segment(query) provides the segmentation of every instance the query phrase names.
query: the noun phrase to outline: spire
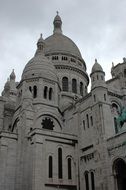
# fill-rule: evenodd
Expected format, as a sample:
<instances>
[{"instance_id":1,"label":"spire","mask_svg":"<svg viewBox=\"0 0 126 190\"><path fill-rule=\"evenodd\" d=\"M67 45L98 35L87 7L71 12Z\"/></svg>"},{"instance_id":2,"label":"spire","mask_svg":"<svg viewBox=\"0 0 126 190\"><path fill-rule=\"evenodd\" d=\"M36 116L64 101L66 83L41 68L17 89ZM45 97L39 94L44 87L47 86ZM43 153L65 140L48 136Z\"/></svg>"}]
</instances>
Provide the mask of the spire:
<instances>
[{"instance_id":1,"label":"spire","mask_svg":"<svg viewBox=\"0 0 126 190\"><path fill-rule=\"evenodd\" d=\"M35 56L39 54L44 54L44 50L45 44L44 40L42 36L42 32L40 35L40 38L38 39L37 46L37 50L35 54Z\"/></svg>"},{"instance_id":2,"label":"spire","mask_svg":"<svg viewBox=\"0 0 126 190\"><path fill-rule=\"evenodd\" d=\"M56 33L61 34L62 32L62 21L60 15L59 17L59 13L57 10L57 15L55 16L53 24L54 24L54 29L53 33L55 34Z\"/></svg>"}]
</instances>

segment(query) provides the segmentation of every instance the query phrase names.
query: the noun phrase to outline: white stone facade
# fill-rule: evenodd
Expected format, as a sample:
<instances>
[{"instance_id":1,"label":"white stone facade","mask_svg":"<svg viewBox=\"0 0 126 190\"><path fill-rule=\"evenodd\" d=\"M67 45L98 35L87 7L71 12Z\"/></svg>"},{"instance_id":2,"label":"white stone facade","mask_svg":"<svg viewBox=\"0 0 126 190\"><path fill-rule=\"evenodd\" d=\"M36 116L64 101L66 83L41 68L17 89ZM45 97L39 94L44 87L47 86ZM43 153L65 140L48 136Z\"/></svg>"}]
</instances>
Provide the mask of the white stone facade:
<instances>
[{"instance_id":1,"label":"white stone facade","mask_svg":"<svg viewBox=\"0 0 126 190\"><path fill-rule=\"evenodd\" d=\"M91 79L91 90L89 93L87 89L89 82L89 77L86 71L86 64L82 57L78 48L72 40L62 34L62 20L58 14L54 20L54 31L52 35L43 41L42 34L37 43L37 50L34 56L26 65L23 72L21 81L16 83L14 69L4 87L0 101L0 190L55 190L57 189L66 190L70 189L75 190L126 190L125 182L126 178L126 133L125 115L126 101L126 59L124 58L122 63L112 66L112 79L105 81L105 73L96 59L90 75Z\"/></svg>"}]
</instances>

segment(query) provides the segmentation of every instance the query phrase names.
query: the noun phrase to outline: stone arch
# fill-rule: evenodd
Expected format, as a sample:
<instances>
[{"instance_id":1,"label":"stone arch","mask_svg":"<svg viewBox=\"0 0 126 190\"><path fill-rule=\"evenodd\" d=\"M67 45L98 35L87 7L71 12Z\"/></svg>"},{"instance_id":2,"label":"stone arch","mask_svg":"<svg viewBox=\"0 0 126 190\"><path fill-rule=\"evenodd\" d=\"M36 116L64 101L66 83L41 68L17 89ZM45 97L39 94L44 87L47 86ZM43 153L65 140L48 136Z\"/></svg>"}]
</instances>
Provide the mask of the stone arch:
<instances>
[{"instance_id":1,"label":"stone arch","mask_svg":"<svg viewBox=\"0 0 126 190\"><path fill-rule=\"evenodd\" d=\"M114 179L115 190L125 190L126 188L126 161L125 163L124 159L120 158L118 158L114 160L112 167Z\"/></svg>"},{"instance_id":2,"label":"stone arch","mask_svg":"<svg viewBox=\"0 0 126 190\"><path fill-rule=\"evenodd\" d=\"M17 123L19 122L19 118L18 117L14 120L11 130L13 133L16 129L17 131Z\"/></svg>"}]
</instances>

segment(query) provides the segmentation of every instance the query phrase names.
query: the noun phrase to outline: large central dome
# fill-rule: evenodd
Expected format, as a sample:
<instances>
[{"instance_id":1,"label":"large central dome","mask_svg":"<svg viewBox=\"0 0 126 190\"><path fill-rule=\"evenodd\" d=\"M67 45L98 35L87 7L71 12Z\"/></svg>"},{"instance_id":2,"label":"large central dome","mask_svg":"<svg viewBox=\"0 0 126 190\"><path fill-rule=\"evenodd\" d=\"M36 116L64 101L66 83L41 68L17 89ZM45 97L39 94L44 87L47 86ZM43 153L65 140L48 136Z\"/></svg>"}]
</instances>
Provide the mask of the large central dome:
<instances>
[{"instance_id":1,"label":"large central dome","mask_svg":"<svg viewBox=\"0 0 126 190\"><path fill-rule=\"evenodd\" d=\"M69 38L62 34L54 34L49 37L45 39L46 46L45 49L45 54L59 53L66 54L64 53L69 54L70 54L74 56L76 56L82 59L81 53L80 52L78 48L74 42Z\"/></svg>"},{"instance_id":2,"label":"large central dome","mask_svg":"<svg viewBox=\"0 0 126 190\"><path fill-rule=\"evenodd\" d=\"M62 53L60 54L69 54L75 56L76 56L81 59L82 59L82 57L80 52L78 48L74 42L69 38L66 36L62 34L62 28L61 30L62 23L61 19L59 15L57 15L54 20L54 31L53 35L52 35L45 39L45 44L46 44L45 48L45 52L46 56L48 54Z\"/></svg>"}]
</instances>

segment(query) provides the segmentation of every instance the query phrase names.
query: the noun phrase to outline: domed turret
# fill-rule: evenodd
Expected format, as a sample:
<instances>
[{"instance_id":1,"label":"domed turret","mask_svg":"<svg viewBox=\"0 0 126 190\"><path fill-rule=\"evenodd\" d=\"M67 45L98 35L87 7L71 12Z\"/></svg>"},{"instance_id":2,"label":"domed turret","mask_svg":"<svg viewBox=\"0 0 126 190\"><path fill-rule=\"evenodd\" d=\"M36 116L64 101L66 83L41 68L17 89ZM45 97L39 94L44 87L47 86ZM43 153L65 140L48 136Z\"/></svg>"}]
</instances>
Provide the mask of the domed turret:
<instances>
[{"instance_id":1,"label":"domed turret","mask_svg":"<svg viewBox=\"0 0 126 190\"><path fill-rule=\"evenodd\" d=\"M101 66L97 61L97 59L95 59L95 62L92 68L91 75L90 73L91 81L91 87L92 89L99 86L105 86L105 74Z\"/></svg>"},{"instance_id":2,"label":"domed turret","mask_svg":"<svg viewBox=\"0 0 126 190\"><path fill-rule=\"evenodd\" d=\"M44 55L44 49L45 45L44 41L42 37L42 35L41 35L37 43L37 49L34 57L29 61L25 67L23 72L22 77L23 80L26 79L30 78L39 77L47 78L51 80L57 81L57 78L54 66L53 65Z\"/></svg>"},{"instance_id":3,"label":"domed turret","mask_svg":"<svg viewBox=\"0 0 126 190\"><path fill-rule=\"evenodd\" d=\"M103 70L101 66L97 61L97 59L95 59L95 63L92 68L92 72L91 73L99 71L102 71L103 73Z\"/></svg>"},{"instance_id":4,"label":"domed turret","mask_svg":"<svg viewBox=\"0 0 126 190\"><path fill-rule=\"evenodd\" d=\"M40 54L44 55L45 42L44 41L42 37L42 34L40 34L40 38L38 40L37 45L37 49L35 55Z\"/></svg>"},{"instance_id":5,"label":"domed turret","mask_svg":"<svg viewBox=\"0 0 126 190\"><path fill-rule=\"evenodd\" d=\"M57 105L58 103L58 97L57 99L59 87L58 86L58 78L56 72L56 70L52 62L44 55L45 43L43 37L42 39L42 35L40 35L40 37L38 41L37 42L37 48L36 52L34 56L26 65L23 71L21 83L23 84L21 85L19 85L19 89L18 90L21 95L18 101L20 105L21 100L25 101L24 100L33 98L33 102L41 103L42 104L43 103L49 106L53 104ZM26 90L27 88L27 92Z\"/></svg>"}]
</instances>

